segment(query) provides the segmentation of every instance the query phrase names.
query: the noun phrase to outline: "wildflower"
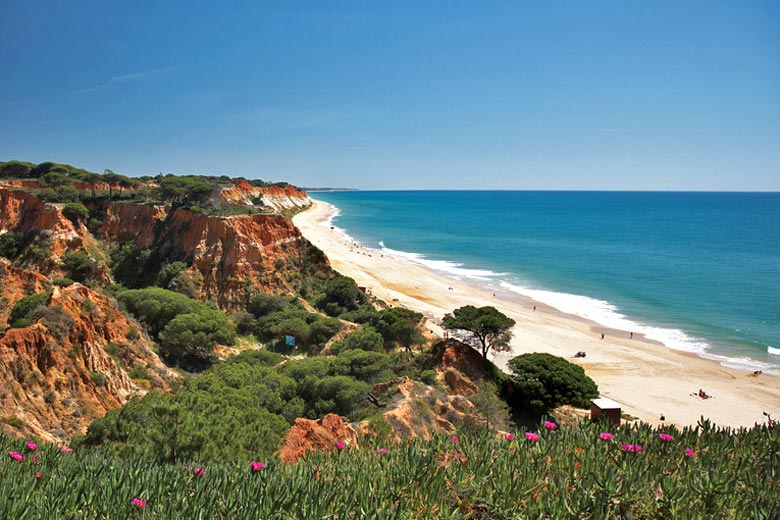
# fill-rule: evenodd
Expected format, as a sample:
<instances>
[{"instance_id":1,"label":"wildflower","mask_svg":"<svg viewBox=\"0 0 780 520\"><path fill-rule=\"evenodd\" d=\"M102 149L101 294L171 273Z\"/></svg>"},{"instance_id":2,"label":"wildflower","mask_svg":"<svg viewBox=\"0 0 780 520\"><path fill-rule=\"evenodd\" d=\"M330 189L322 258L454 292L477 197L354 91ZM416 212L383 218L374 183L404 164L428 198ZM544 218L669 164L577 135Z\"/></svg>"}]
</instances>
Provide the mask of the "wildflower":
<instances>
[{"instance_id":1,"label":"wildflower","mask_svg":"<svg viewBox=\"0 0 780 520\"><path fill-rule=\"evenodd\" d=\"M383 455L390 453L388 452L390 451L386 448L382 447L383 448L379 448L378 452Z\"/></svg>"},{"instance_id":2,"label":"wildflower","mask_svg":"<svg viewBox=\"0 0 780 520\"><path fill-rule=\"evenodd\" d=\"M459 443L459 439L458 436L452 436L451 441L456 444Z\"/></svg>"},{"instance_id":3,"label":"wildflower","mask_svg":"<svg viewBox=\"0 0 780 520\"><path fill-rule=\"evenodd\" d=\"M38 460L37 456L33 455L31 458L31 460L33 464L38 464L39 462L39 458Z\"/></svg>"},{"instance_id":4,"label":"wildflower","mask_svg":"<svg viewBox=\"0 0 780 520\"><path fill-rule=\"evenodd\" d=\"M506 434L506 438L509 442L510 441L514 440L514 434L512 433L508 433Z\"/></svg>"},{"instance_id":5,"label":"wildflower","mask_svg":"<svg viewBox=\"0 0 780 520\"><path fill-rule=\"evenodd\" d=\"M19 452L15 451L11 451L8 456L15 460L21 462L25 459L24 458Z\"/></svg>"},{"instance_id":6,"label":"wildflower","mask_svg":"<svg viewBox=\"0 0 780 520\"><path fill-rule=\"evenodd\" d=\"M340 442L337 442L336 446L338 450L343 450L345 447L346 446L344 442L338 441Z\"/></svg>"},{"instance_id":7,"label":"wildflower","mask_svg":"<svg viewBox=\"0 0 780 520\"><path fill-rule=\"evenodd\" d=\"M685 451L686 456L690 458L692 458L695 456L695 452L694 450L690 448L686 448Z\"/></svg>"},{"instance_id":8,"label":"wildflower","mask_svg":"<svg viewBox=\"0 0 780 520\"><path fill-rule=\"evenodd\" d=\"M632 445L634 444L628 445L624 444L620 446L621 451L633 452L637 452L637 453L642 451L642 446L640 445Z\"/></svg>"},{"instance_id":9,"label":"wildflower","mask_svg":"<svg viewBox=\"0 0 780 520\"><path fill-rule=\"evenodd\" d=\"M202 477L205 471L205 468L195 468L193 469L193 473L195 476Z\"/></svg>"},{"instance_id":10,"label":"wildflower","mask_svg":"<svg viewBox=\"0 0 780 520\"><path fill-rule=\"evenodd\" d=\"M666 442L671 442L674 438L673 436L665 433L660 433L659 435L660 439Z\"/></svg>"},{"instance_id":11,"label":"wildflower","mask_svg":"<svg viewBox=\"0 0 780 520\"><path fill-rule=\"evenodd\" d=\"M36 443L32 441L28 441L26 445L29 450L34 451L38 448L37 447Z\"/></svg>"},{"instance_id":12,"label":"wildflower","mask_svg":"<svg viewBox=\"0 0 780 520\"><path fill-rule=\"evenodd\" d=\"M549 421L545 421L544 424L545 428L549 430L554 430L557 428L557 424L553 422Z\"/></svg>"},{"instance_id":13,"label":"wildflower","mask_svg":"<svg viewBox=\"0 0 780 520\"><path fill-rule=\"evenodd\" d=\"M531 432L526 432L525 435L527 439L528 440L534 442L538 440L539 439L539 435L535 433Z\"/></svg>"},{"instance_id":14,"label":"wildflower","mask_svg":"<svg viewBox=\"0 0 780 520\"><path fill-rule=\"evenodd\" d=\"M253 461L251 465L252 470L256 472L265 468L265 464L263 462Z\"/></svg>"},{"instance_id":15,"label":"wildflower","mask_svg":"<svg viewBox=\"0 0 780 520\"><path fill-rule=\"evenodd\" d=\"M37 479L40 479L42 477L42 473L40 472L36 472L36 475L35 475Z\"/></svg>"},{"instance_id":16,"label":"wildflower","mask_svg":"<svg viewBox=\"0 0 780 520\"><path fill-rule=\"evenodd\" d=\"M614 434L607 432L601 432L600 435L599 435L602 440L613 440L614 438Z\"/></svg>"},{"instance_id":17,"label":"wildflower","mask_svg":"<svg viewBox=\"0 0 780 520\"><path fill-rule=\"evenodd\" d=\"M65 447L64 447L59 451L64 454L69 454L73 452L73 450L69 448Z\"/></svg>"},{"instance_id":18,"label":"wildflower","mask_svg":"<svg viewBox=\"0 0 780 520\"><path fill-rule=\"evenodd\" d=\"M144 508L148 501L143 499L135 497L132 502L133 506L135 506L139 508Z\"/></svg>"}]
</instances>

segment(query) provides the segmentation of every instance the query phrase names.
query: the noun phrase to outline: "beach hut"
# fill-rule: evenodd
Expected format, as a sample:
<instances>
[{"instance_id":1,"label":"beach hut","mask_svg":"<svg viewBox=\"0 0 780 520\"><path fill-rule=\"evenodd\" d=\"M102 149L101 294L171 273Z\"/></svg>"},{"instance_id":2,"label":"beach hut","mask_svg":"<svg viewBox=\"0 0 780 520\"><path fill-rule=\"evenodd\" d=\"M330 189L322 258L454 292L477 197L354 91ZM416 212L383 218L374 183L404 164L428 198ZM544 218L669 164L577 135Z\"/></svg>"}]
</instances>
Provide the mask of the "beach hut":
<instances>
[{"instance_id":1,"label":"beach hut","mask_svg":"<svg viewBox=\"0 0 780 520\"><path fill-rule=\"evenodd\" d=\"M612 425L619 426L621 418L621 408L619 404L607 398L600 398L591 400L591 413L590 415L591 421L596 421L604 419Z\"/></svg>"}]
</instances>

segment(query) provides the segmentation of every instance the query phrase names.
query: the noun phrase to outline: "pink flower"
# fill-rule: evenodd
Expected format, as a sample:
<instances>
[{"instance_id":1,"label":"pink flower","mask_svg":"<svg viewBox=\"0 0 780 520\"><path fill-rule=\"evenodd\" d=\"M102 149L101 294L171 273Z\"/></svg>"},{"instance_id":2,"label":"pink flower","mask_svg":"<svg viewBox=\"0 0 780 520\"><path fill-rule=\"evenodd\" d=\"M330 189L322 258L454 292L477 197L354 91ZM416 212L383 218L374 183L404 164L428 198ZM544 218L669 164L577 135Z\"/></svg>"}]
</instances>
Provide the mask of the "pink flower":
<instances>
[{"instance_id":1,"label":"pink flower","mask_svg":"<svg viewBox=\"0 0 780 520\"><path fill-rule=\"evenodd\" d=\"M526 432L525 435L526 439L533 442L537 441L539 439L539 435L535 433L531 432Z\"/></svg>"},{"instance_id":2,"label":"pink flower","mask_svg":"<svg viewBox=\"0 0 780 520\"><path fill-rule=\"evenodd\" d=\"M336 446L338 450L342 450L345 448L346 444L343 442L340 441L336 443Z\"/></svg>"},{"instance_id":3,"label":"pink flower","mask_svg":"<svg viewBox=\"0 0 780 520\"><path fill-rule=\"evenodd\" d=\"M690 458L693 458L695 455L696 454L694 450L690 448L686 448L685 451L686 456Z\"/></svg>"},{"instance_id":4,"label":"pink flower","mask_svg":"<svg viewBox=\"0 0 780 520\"><path fill-rule=\"evenodd\" d=\"M37 449L37 445L32 441L28 441L26 445L29 450L34 451Z\"/></svg>"},{"instance_id":5,"label":"pink flower","mask_svg":"<svg viewBox=\"0 0 780 520\"><path fill-rule=\"evenodd\" d=\"M671 442L674 438L673 436L665 433L660 433L659 436L661 440L667 442Z\"/></svg>"},{"instance_id":6,"label":"pink flower","mask_svg":"<svg viewBox=\"0 0 780 520\"><path fill-rule=\"evenodd\" d=\"M254 472L259 471L265 468L265 464L262 462L254 461L251 463L251 467Z\"/></svg>"},{"instance_id":7,"label":"pink flower","mask_svg":"<svg viewBox=\"0 0 780 520\"><path fill-rule=\"evenodd\" d=\"M378 452L383 455L385 455L389 453L389 451L387 448L381 447L383 448L379 448Z\"/></svg>"},{"instance_id":8,"label":"pink flower","mask_svg":"<svg viewBox=\"0 0 780 520\"><path fill-rule=\"evenodd\" d=\"M21 462L25 459L24 458L19 452L15 451L11 451L8 456L15 460Z\"/></svg>"},{"instance_id":9,"label":"pink flower","mask_svg":"<svg viewBox=\"0 0 780 520\"><path fill-rule=\"evenodd\" d=\"M33 464L38 464L39 462L39 458L38 460L37 456L33 455L31 458L31 460Z\"/></svg>"},{"instance_id":10,"label":"pink flower","mask_svg":"<svg viewBox=\"0 0 780 520\"><path fill-rule=\"evenodd\" d=\"M59 451L64 454L69 454L73 452L73 450L69 448L65 447L64 447Z\"/></svg>"},{"instance_id":11,"label":"pink flower","mask_svg":"<svg viewBox=\"0 0 780 520\"><path fill-rule=\"evenodd\" d=\"M205 468L195 468L193 469L193 473L195 476L202 477L205 471Z\"/></svg>"},{"instance_id":12,"label":"pink flower","mask_svg":"<svg viewBox=\"0 0 780 520\"><path fill-rule=\"evenodd\" d=\"M613 440L614 438L614 434L607 432L601 432L600 435L599 435L602 440Z\"/></svg>"},{"instance_id":13,"label":"pink flower","mask_svg":"<svg viewBox=\"0 0 780 520\"><path fill-rule=\"evenodd\" d=\"M132 502L133 506L135 506L139 508L144 508L147 504L147 500L135 497Z\"/></svg>"},{"instance_id":14,"label":"pink flower","mask_svg":"<svg viewBox=\"0 0 780 520\"><path fill-rule=\"evenodd\" d=\"M42 473L38 472L36 472L36 478L40 479L42 477Z\"/></svg>"},{"instance_id":15,"label":"pink flower","mask_svg":"<svg viewBox=\"0 0 780 520\"><path fill-rule=\"evenodd\" d=\"M545 428L546 428L549 430L554 430L557 428L557 424L553 422L549 421L545 421L544 424Z\"/></svg>"},{"instance_id":16,"label":"pink flower","mask_svg":"<svg viewBox=\"0 0 780 520\"><path fill-rule=\"evenodd\" d=\"M459 439L458 436L452 436L451 441L456 444L459 443Z\"/></svg>"},{"instance_id":17,"label":"pink flower","mask_svg":"<svg viewBox=\"0 0 780 520\"><path fill-rule=\"evenodd\" d=\"M514 440L515 437L513 433L508 433L506 434L506 438L509 442L510 441Z\"/></svg>"},{"instance_id":18,"label":"pink flower","mask_svg":"<svg viewBox=\"0 0 780 520\"><path fill-rule=\"evenodd\" d=\"M640 445L632 445L634 444L628 445L625 444L620 446L621 451L633 452L637 452L637 453L642 451L642 446Z\"/></svg>"}]
</instances>

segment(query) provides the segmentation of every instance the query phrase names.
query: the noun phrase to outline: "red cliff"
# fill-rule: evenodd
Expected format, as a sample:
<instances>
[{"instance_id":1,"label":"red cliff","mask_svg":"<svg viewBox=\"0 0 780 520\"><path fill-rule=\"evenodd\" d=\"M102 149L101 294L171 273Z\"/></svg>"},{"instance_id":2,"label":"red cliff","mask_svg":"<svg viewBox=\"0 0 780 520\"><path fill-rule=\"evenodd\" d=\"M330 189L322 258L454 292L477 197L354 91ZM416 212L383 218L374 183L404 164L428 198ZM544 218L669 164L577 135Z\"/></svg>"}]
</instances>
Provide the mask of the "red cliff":
<instances>
[{"instance_id":1,"label":"red cliff","mask_svg":"<svg viewBox=\"0 0 780 520\"><path fill-rule=\"evenodd\" d=\"M142 394L152 387L167 389L167 381L176 376L159 359L153 351L151 342L142 335L137 325L128 320L117 308L113 301L78 283L62 289L55 288L45 307L36 312L36 321L29 327L7 330L0 340L0 374L3 390L0 396L0 426L9 435L35 435L46 441L60 442L75 434L83 434L92 420L123 404L133 396ZM137 380L131 379L127 372L138 367L135 375L142 376Z\"/></svg>"}]
</instances>

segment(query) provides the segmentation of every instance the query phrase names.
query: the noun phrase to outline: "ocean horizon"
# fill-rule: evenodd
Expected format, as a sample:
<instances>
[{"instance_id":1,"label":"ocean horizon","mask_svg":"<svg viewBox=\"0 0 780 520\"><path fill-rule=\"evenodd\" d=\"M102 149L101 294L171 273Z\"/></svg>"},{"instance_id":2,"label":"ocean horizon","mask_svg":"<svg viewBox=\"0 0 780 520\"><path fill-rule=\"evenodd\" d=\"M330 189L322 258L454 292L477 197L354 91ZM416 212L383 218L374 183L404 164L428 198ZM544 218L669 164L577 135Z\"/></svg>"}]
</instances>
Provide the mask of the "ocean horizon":
<instances>
[{"instance_id":1,"label":"ocean horizon","mask_svg":"<svg viewBox=\"0 0 780 520\"><path fill-rule=\"evenodd\" d=\"M339 208L331 224L362 245L493 290L518 294L609 327L643 334L674 349L691 352L735 368L780 376L780 192L547 191L413 191L374 191L311 192L311 197Z\"/></svg>"}]
</instances>

